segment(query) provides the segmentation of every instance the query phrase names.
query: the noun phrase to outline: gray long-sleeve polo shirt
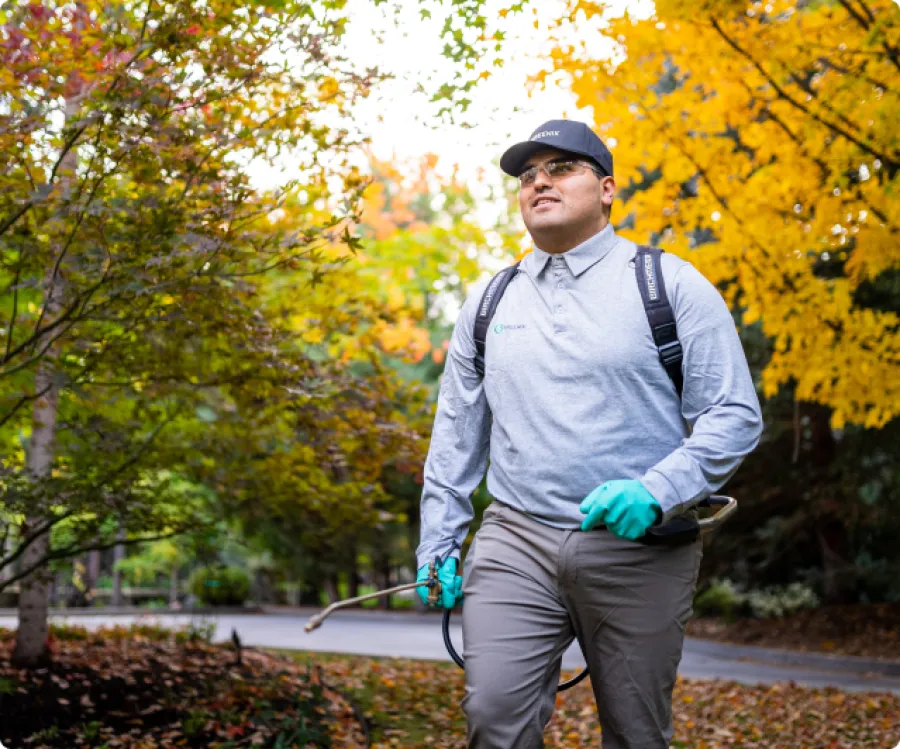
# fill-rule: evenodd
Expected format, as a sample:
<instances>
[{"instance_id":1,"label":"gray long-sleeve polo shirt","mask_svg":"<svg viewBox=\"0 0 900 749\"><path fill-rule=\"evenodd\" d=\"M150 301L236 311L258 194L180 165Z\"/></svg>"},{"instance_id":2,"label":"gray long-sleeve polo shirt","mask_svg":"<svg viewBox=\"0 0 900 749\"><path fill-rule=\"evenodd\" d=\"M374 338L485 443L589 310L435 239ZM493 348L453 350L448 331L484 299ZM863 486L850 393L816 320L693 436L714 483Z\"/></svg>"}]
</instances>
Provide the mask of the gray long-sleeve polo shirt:
<instances>
[{"instance_id":1,"label":"gray long-sleeve polo shirt","mask_svg":"<svg viewBox=\"0 0 900 749\"><path fill-rule=\"evenodd\" d=\"M613 479L639 479L662 506L664 523L721 488L757 444L763 427L760 405L731 314L717 289L688 262L670 254L662 254L662 271L683 352L684 388L681 400L659 360L634 273L635 243L620 237L609 227L564 254L551 255L537 248L523 260L498 305L487 335L484 379L475 370L474 318L486 282L477 284L466 299L451 337L425 469L421 508L421 541L416 553L419 567L463 541L473 515L471 496L483 477L488 458L487 489L494 498L555 528L577 528L584 519L578 505L596 486Z\"/></svg>"}]
</instances>

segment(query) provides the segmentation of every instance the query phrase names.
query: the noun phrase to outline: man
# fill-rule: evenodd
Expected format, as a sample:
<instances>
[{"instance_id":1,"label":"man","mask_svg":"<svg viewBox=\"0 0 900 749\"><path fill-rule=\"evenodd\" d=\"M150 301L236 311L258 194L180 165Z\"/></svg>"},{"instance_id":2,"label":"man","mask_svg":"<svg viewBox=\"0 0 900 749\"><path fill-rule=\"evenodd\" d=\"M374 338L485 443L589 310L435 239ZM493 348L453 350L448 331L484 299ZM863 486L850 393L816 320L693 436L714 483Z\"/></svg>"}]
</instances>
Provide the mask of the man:
<instances>
[{"instance_id":1,"label":"man","mask_svg":"<svg viewBox=\"0 0 900 749\"><path fill-rule=\"evenodd\" d=\"M519 206L534 246L500 299L486 342L484 378L475 369L474 319L484 286L477 287L465 301L451 339L424 476L418 566L423 580L429 561L450 555L439 569L445 608L462 599L468 745L474 749L529 749L542 746L542 732L552 713L562 654L576 636L589 667L605 749L666 749L672 736L671 697L701 560L701 541L675 546L651 546L636 542L650 527L685 513L724 484L759 440L762 424L759 402L731 315L718 291L689 263L670 254L662 255L662 274L683 350L681 398L660 361L633 270L637 245L616 235L608 219L616 188L610 151L585 124L557 119L540 126L528 141L511 146L500 160L502 170L520 179ZM487 486L493 499L466 559L462 592L456 558L472 517L471 495L484 473L490 455Z\"/></svg>"}]
</instances>

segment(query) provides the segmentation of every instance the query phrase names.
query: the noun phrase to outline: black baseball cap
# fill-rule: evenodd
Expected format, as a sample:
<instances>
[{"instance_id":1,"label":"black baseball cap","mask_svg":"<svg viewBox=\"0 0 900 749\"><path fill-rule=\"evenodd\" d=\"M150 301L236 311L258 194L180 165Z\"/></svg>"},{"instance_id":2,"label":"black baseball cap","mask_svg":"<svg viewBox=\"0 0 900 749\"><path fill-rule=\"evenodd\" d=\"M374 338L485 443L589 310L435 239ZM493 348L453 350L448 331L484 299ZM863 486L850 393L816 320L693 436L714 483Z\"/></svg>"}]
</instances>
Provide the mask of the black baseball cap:
<instances>
[{"instance_id":1,"label":"black baseball cap","mask_svg":"<svg viewBox=\"0 0 900 749\"><path fill-rule=\"evenodd\" d=\"M512 176L517 176L523 171L525 162L533 155L543 149L550 147L587 157L595 161L606 175L613 176L613 161L611 152L600 139L585 123L569 120L550 120L538 127L526 141L515 144L505 151L500 161L501 170Z\"/></svg>"}]
</instances>

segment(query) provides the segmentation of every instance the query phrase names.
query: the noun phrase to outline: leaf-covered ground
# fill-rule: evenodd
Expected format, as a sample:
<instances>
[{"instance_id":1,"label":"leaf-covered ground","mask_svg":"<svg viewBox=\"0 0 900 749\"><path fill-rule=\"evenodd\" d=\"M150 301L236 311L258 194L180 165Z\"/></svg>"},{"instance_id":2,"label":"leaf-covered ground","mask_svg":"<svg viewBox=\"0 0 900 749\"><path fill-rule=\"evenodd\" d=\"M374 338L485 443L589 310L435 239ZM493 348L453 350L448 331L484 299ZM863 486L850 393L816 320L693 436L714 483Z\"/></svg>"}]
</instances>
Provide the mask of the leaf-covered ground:
<instances>
[{"instance_id":1,"label":"leaf-covered ground","mask_svg":"<svg viewBox=\"0 0 900 749\"><path fill-rule=\"evenodd\" d=\"M53 663L28 672L9 665L13 633L0 633L0 740L6 747L173 749L184 747L216 749L263 748L364 747L367 732L375 747L464 747L465 723L459 704L463 690L463 674L454 664L304 653L276 654L244 649L239 656L232 646L209 646L202 631L174 633L148 625L88 632L79 628L53 629ZM722 682L679 681L674 699L676 733L671 747L698 749L749 747L826 749L891 748L900 740L900 694L847 694L831 689L808 689L795 686L751 687ZM599 746L599 732L588 682L559 696L555 716L545 735L547 748Z\"/></svg>"},{"instance_id":2,"label":"leaf-covered ground","mask_svg":"<svg viewBox=\"0 0 900 749\"><path fill-rule=\"evenodd\" d=\"M767 748L776 749L859 749L866 747L889 749L900 741L900 695L844 693L834 689L811 689L790 685L752 687L726 682L679 680L674 697L675 735L671 746L698 749ZM327 680L350 691L368 719L374 747L464 747L465 719L458 705L463 693L463 674L454 664L304 653L295 653L298 662L320 664ZM588 681L557 697L557 710L545 734L547 748L600 746L600 734Z\"/></svg>"},{"instance_id":3,"label":"leaf-covered ground","mask_svg":"<svg viewBox=\"0 0 900 749\"><path fill-rule=\"evenodd\" d=\"M112 628L93 633L78 628L54 629L52 640L53 660L47 667L26 671L10 666L13 633L0 633L0 742L11 749L22 747L73 749L79 747L144 749L269 747L274 748L364 746L361 723L346 698L321 683L317 671L284 657L244 649L239 662L234 648L208 645L201 633L177 633L148 625L129 628Z\"/></svg>"},{"instance_id":4,"label":"leaf-covered ground","mask_svg":"<svg viewBox=\"0 0 900 749\"><path fill-rule=\"evenodd\" d=\"M694 619L688 623L688 634L692 636L740 644L858 656L900 661L900 602L863 605L829 606L797 612L789 616L773 619L742 619L730 622L720 619Z\"/></svg>"}]
</instances>

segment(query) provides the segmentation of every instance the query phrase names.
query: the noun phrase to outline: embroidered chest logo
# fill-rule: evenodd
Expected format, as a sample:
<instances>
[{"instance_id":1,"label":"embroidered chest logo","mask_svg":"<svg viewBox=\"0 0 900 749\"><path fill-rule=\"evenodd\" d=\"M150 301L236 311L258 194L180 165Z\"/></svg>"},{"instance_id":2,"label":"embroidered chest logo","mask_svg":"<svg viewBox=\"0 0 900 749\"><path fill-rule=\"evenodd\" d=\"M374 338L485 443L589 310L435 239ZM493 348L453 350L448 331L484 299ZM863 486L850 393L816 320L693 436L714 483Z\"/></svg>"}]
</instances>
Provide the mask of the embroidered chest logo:
<instances>
[{"instance_id":1,"label":"embroidered chest logo","mask_svg":"<svg viewBox=\"0 0 900 749\"><path fill-rule=\"evenodd\" d=\"M493 326L494 334L499 334L505 331L521 330L526 328L526 324L506 324L498 323Z\"/></svg>"}]
</instances>

